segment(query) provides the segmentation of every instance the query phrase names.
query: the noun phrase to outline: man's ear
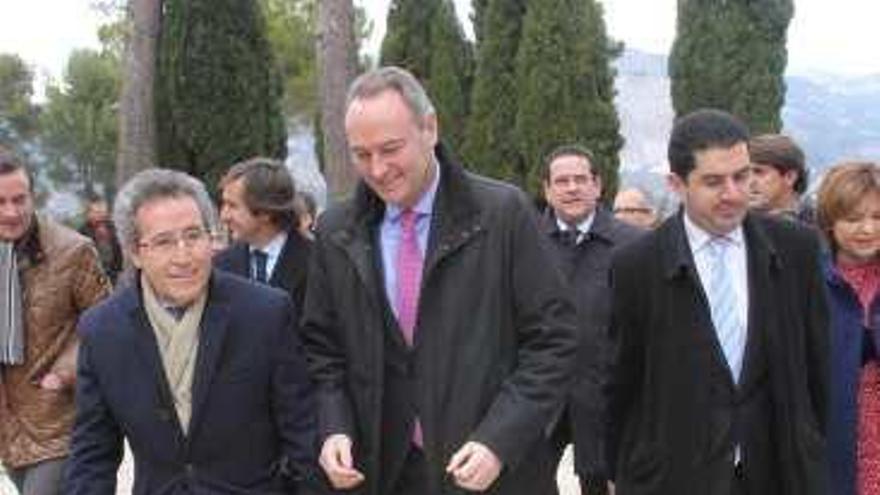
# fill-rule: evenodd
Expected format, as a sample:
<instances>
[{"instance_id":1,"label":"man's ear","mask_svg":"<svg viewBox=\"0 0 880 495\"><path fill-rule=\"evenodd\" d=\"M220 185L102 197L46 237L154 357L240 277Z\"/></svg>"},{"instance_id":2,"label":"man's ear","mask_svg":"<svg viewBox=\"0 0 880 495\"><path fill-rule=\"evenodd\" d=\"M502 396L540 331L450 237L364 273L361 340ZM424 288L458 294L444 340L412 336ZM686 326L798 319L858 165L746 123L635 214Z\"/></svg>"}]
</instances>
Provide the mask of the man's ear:
<instances>
[{"instance_id":1,"label":"man's ear","mask_svg":"<svg viewBox=\"0 0 880 495\"><path fill-rule=\"evenodd\" d=\"M127 253L132 264L135 268L140 269L142 268L142 260L139 251L140 248L136 245L132 245L127 249Z\"/></svg>"},{"instance_id":2,"label":"man's ear","mask_svg":"<svg viewBox=\"0 0 880 495\"><path fill-rule=\"evenodd\" d=\"M436 114L429 114L424 117L422 122L423 124L421 130L423 142L432 149L437 145L438 139L438 122Z\"/></svg>"},{"instance_id":3,"label":"man's ear","mask_svg":"<svg viewBox=\"0 0 880 495\"><path fill-rule=\"evenodd\" d=\"M782 172L782 177L786 184L793 190L794 186L797 181L799 177L799 172L794 169L790 169Z\"/></svg>"},{"instance_id":4,"label":"man's ear","mask_svg":"<svg viewBox=\"0 0 880 495\"><path fill-rule=\"evenodd\" d=\"M685 181L675 173L668 173L666 176L666 181L668 189L679 196L679 198L683 199L687 188Z\"/></svg>"}]
</instances>

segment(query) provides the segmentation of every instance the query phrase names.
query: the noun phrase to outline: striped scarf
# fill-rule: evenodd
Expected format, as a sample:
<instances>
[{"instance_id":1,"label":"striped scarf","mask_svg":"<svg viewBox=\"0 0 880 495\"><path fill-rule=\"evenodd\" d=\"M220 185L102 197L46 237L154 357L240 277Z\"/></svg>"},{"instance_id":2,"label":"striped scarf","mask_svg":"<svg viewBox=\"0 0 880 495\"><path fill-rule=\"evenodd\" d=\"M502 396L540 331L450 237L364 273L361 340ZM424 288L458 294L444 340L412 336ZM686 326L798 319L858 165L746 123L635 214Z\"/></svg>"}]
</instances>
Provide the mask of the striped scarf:
<instances>
[{"instance_id":1,"label":"striped scarf","mask_svg":"<svg viewBox=\"0 0 880 495\"><path fill-rule=\"evenodd\" d=\"M14 244L10 242L0 242L0 364L11 365L19 365L24 363L25 354L24 339L24 328L22 316L21 288Z\"/></svg>"}]
</instances>

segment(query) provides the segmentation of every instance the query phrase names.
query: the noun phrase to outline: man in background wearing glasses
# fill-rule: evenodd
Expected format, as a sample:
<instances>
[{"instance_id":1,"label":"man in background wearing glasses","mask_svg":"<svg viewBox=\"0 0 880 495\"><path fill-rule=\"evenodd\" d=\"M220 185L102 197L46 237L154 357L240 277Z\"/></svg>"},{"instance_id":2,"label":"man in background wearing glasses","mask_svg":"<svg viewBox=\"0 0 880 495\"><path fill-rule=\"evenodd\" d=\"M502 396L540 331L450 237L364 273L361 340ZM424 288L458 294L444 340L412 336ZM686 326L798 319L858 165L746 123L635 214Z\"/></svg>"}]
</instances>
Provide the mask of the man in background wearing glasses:
<instances>
[{"instance_id":1,"label":"man in background wearing glasses","mask_svg":"<svg viewBox=\"0 0 880 495\"><path fill-rule=\"evenodd\" d=\"M184 173L157 169L139 173L119 192L114 209L114 222L122 242L138 272L134 282L85 315L79 324L82 341L78 372L77 404L67 494L113 495L124 438L129 442L136 463L134 493L276 493L308 476L312 455L314 421L308 381L297 335L296 312L287 293L211 269L212 237L216 224L216 212L202 183Z\"/></svg>"}]
</instances>

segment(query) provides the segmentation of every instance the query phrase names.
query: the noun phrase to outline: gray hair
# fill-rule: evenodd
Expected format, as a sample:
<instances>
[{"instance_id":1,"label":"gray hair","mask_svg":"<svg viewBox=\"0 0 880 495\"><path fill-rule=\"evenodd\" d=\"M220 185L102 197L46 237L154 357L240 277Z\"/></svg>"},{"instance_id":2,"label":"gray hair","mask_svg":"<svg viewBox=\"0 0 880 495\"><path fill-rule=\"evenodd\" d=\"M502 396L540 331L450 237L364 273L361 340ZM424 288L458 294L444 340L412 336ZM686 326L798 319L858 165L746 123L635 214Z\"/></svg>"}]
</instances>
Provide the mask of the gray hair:
<instances>
[{"instance_id":1,"label":"gray hair","mask_svg":"<svg viewBox=\"0 0 880 495\"><path fill-rule=\"evenodd\" d=\"M422 118L436 113L434 106L424 88L410 72L397 66L385 66L363 73L354 80L348 91L346 101L346 109L356 100L373 97L385 91L390 90L397 92L403 99L405 103L415 117Z\"/></svg>"},{"instance_id":2,"label":"gray hair","mask_svg":"<svg viewBox=\"0 0 880 495\"><path fill-rule=\"evenodd\" d=\"M138 210L146 204L158 199L189 197L195 201L202 216L203 226L211 232L216 231L218 220L216 209L202 182L185 173L169 169L156 168L140 172L127 181L117 195L113 210L113 222L121 242L126 246L134 246L139 240L139 234L137 230L136 217Z\"/></svg>"}]
</instances>

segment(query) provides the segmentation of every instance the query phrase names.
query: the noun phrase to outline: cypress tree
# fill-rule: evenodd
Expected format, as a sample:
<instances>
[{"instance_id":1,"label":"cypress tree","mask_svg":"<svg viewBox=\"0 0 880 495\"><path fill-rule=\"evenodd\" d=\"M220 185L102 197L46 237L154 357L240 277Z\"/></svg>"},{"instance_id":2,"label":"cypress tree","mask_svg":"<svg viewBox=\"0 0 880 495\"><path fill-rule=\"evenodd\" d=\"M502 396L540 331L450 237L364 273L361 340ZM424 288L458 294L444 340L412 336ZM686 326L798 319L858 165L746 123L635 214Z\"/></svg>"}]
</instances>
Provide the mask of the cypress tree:
<instances>
[{"instance_id":1,"label":"cypress tree","mask_svg":"<svg viewBox=\"0 0 880 495\"><path fill-rule=\"evenodd\" d=\"M218 179L232 163L257 155L283 158L286 153L286 136L281 107L281 87L265 32L265 22L257 4L252 0L166 0L160 43L157 84L157 118L159 141L159 164L174 167L201 178L211 187L216 186Z\"/></svg>"},{"instance_id":2,"label":"cypress tree","mask_svg":"<svg viewBox=\"0 0 880 495\"><path fill-rule=\"evenodd\" d=\"M523 18L526 10L526 0L488 0L481 15L474 19L484 21L478 30L476 25L474 31L483 33L478 45L477 64L471 98L471 114L469 119L462 153L469 165L484 174L498 178L510 180L524 185L525 174L513 124L517 114L516 57L521 35Z\"/></svg>"},{"instance_id":3,"label":"cypress tree","mask_svg":"<svg viewBox=\"0 0 880 495\"><path fill-rule=\"evenodd\" d=\"M471 15L471 22L473 27L477 50L478 51L483 38L483 32L486 14L489 4L489 0L471 0L471 6L473 11Z\"/></svg>"},{"instance_id":4,"label":"cypress tree","mask_svg":"<svg viewBox=\"0 0 880 495\"><path fill-rule=\"evenodd\" d=\"M473 61L472 47L465 37L451 0L393 0L388 16L386 36L383 40L380 59L382 65L395 65L403 67L410 71L422 82L435 105L439 120L441 137L456 149L462 145L469 107L469 98Z\"/></svg>"},{"instance_id":5,"label":"cypress tree","mask_svg":"<svg viewBox=\"0 0 880 495\"><path fill-rule=\"evenodd\" d=\"M578 142L594 150L597 168L604 179L606 199L615 193L617 181L618 153L623 143L619 130L619 121L613 103L613 80L615 73L609 62L620 52L620 47L609 40L605 31L602 8L593 0L530 0L523 24L523 33L517 57L517 92L519 99L516 121L516 135L524 165L522 179L530 191L537 192L540 188L540 165L545 155L560 144Z\"/></svg>"},{"instance_id":6,"label":"cypress tree","mask_svg":"<svg viewBox=\"0 0 880 495\"><path fill-rule=\"evenodd\" d=\"M746 2L725 0L679 0L677 32L669 63L673 106L678 117L701 107L713 107L726 110L740 117L754 133L777 132L782 128L781 111L785 96L784 72L787 61L786 39L789 24L794 12L793 0L755 0Z\"/></svg>"}]
</instances>

